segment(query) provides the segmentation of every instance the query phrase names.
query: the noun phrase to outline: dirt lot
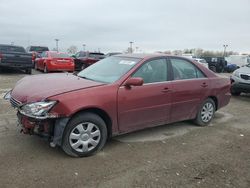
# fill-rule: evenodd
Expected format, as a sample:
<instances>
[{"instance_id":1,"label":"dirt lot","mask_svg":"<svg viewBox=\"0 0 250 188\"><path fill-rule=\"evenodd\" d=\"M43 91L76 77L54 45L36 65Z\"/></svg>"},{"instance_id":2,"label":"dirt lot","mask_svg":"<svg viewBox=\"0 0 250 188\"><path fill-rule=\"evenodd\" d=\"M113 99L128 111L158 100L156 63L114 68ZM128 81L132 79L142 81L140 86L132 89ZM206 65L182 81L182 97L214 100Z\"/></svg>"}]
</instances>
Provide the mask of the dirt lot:
<instances>
[{"instance_id":1,"label":"dirt lot","mask_svg":"<svg viewBox=\"0 0 250 188\"><path fill-rule=\"evenodd\" d=\"M96 155L91 157L77 159L68 157L58 148L50 148L47 142L38 137L23 135L18 132L16 126L16 121L15 110L11 108L7 101L0 99L0 187L82 187L190 187L250 187L250 118L249 114L250 110L250 95L243 95L239 97L232 97L230 104L216 113L216 116L209 127L198 127L190 122L183 122L150 129L114 138L106 145L104 149ZM0 95L14 86L17 81L26 75L16 72L0 73Z\"/></svg>"}]
</instances>

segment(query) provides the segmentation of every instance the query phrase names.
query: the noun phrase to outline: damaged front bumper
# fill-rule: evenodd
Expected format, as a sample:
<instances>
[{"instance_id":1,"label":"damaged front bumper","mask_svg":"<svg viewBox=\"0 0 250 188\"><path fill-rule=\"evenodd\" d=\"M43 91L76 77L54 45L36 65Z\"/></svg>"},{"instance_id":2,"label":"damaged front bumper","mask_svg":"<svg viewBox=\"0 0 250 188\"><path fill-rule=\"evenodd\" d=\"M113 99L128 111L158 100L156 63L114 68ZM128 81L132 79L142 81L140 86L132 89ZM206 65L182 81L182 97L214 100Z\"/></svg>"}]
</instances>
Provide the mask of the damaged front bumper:
<instances>
[{"instance_id":1,"label":"damaged front bumper","mask_svg":"<svg viewBox=\"0 0 250 188\"><path fill-rule=\"evenodd\" d=\"M62 142L63 133L66 126L70 118L64 117L49 119L38 119L31 117L26 116L22 114L18 111L17 115L18 119L18 124L21 128L21 132L25 134L36 135L46 138L47 138L50 143L51 146L55 146L57 145L61 146Z\"/></svg>"}]
</instances>

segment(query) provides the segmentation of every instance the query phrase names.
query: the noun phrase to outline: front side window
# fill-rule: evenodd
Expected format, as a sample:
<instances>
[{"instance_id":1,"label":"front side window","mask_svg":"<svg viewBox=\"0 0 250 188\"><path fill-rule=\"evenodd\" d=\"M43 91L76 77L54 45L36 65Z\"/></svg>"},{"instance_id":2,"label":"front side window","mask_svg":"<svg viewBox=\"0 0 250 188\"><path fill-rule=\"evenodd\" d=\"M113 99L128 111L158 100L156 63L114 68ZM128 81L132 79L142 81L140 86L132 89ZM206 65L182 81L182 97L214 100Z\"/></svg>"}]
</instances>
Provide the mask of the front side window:
<instances>
[{"instance_id":1,"label":"front side window","mask_svg":"<svg viewBox=\"0 0 250 188\"><path fill-rule=\"evenodd\" d=\"M167 64L166 59L155 59L157 60L152 60L145 63L133 74L133 77L141 77L144 81L144 83L150 83L167 81Z\"/></svg>"},{"instance_id":2,"label":"front side window","mask_svg":"<svg viewBox=\"0 0 250 188\"><path fill-rule=\"evenodd\" d=\"M182 59L172 58L171 61L173 72L174 81L175 80L181 80L190 79L203 78L205 77L203 73L194 65L190 62Z\"/></svg>"}]
</instances>

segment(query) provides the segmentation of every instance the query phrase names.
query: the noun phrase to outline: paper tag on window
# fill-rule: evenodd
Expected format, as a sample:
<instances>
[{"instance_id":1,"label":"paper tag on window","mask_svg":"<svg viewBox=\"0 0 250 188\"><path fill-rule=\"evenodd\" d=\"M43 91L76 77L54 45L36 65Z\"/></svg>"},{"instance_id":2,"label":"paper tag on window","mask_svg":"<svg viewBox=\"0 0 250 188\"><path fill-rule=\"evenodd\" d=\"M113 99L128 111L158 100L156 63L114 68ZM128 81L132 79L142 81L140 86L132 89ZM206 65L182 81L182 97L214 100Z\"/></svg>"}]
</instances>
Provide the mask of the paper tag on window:
<instances>
[{"instance_id":1,"label":"paper tag on window","mask_svg":"<svg viewBox=\"0 0 250 188\"><path fill-rule=\"evenodd\" d=\"M133 65L137 62L125 60L121 60L119 63L120 64L129 65Z\"/></svg>"}]
</instances>

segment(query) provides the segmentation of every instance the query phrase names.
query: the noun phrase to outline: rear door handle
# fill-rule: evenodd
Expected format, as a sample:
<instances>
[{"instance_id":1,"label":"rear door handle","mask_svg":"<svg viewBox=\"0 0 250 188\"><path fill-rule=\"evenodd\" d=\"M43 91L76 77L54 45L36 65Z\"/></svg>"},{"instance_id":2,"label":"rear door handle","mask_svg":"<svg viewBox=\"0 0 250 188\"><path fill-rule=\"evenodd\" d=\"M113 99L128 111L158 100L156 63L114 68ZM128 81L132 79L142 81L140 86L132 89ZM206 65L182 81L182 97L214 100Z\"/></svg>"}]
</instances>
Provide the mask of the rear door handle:
<instances>
[{"instance_id":1,"label":"rear door handle","mask_svg":"<svg viewBox=\"0 0 250 188\"><path fill-rule=\"evenodd\" d=\"M201 87L207 87L209 85L206 83L202 83Z\"/></svg>"},{"instance_id":2,"label":"rear door handle","mask_svg":"<svg viewBox=\"0 0 250 188\"><path fill-rule=\"evenodd\" d=\"M161 90L163 91L161 92L166 93L171 91L172 90L167 87Z\"/></svg>"}]
</instances>

